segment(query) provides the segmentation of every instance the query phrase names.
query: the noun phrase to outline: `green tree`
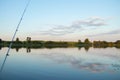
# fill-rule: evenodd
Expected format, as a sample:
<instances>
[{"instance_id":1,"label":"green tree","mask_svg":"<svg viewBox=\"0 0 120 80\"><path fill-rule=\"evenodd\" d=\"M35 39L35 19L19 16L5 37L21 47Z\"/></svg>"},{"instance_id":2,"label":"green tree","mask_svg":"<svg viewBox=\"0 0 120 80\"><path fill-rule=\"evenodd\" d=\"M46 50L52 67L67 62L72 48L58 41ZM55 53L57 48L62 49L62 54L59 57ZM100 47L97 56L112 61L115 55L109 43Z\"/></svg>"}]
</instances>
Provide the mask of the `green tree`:
<instances>
[{"instance_id":1,"label":"green tree","mask_svg":"<svg viewBox=\"0 0 120 80\"><path fill-rule=\"evenodd\" d=\"M16 38L16 42L19 42L19 38Z\"/></svg>"},{"instance_id":2,"label":"green tree","mask_svg":"<svg viewBox=\"0 0 120 80\"><path fill-rule=\"evenodd\" d=\"M120 48L120 40L118 40L114 43L116 48Z\"/></svg>"},{"instance_id":3,"label":"green tree","mask_svg":"<svg viewBox=\"0 0 120 80\"><path fill-rule=\"evenodd\" d=\"M86 44L90 44L90 42L88 38L86 39L85 39L84 43Z\"/></svg>"},{"instance_id":4,"label":"green tree","mask_svg":"<svg viewBox=\"0 0 120 80\"><path fill-rule=\"evenodd\" d=\"M2 39L0 39L0 43L2 43Z\"/></svg>"},{"instance_id":5,"label":"green tree","mask_svg":"<svg viewBox=\"0 0 120 80\"><path fill-rule=\"evenodd\" d=\"M81 40L78 40L78 44L81 44L82 43Z\"/></svg>"},{"instance_id":6,"label":"green tree","mask_svg":"<svg viewBox=\"0 0 120 80\"><path fill-rule=\"evenodd\" d=\"M31 37L27 37L26 41L29 42L31 42Z\"/></svg>"},{"instance_id":7,"label":"green tree","mask_svg":"<svg viewBox=\"0 0 120 80\"><path fill-rule=\"evenodd\" d=\"M93 43L93 47L96 48L101 46L101 42L99 41L94 41Z\"/></svg>"},{"instance_id":8,"label":"green tree","mask_svg":"<svg viewBox=\"0 0 120 80\"><path fill-rule=\"evenodd\" d=\"M120 40L118 40L114 43L116 44L120 44Z\"/></svg>"}]
</instances>

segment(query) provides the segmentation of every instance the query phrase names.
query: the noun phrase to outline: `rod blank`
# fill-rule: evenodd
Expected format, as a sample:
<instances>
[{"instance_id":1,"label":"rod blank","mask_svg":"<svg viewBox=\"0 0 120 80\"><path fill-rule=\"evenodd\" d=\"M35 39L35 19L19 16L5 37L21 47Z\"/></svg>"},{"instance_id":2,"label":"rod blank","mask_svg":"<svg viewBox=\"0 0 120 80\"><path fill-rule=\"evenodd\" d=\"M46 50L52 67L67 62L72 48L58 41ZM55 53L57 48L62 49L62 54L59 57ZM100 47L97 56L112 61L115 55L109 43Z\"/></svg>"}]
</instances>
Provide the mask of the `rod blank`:
<instances>
[{"instance_id":1,"label":"rod blank","mask_svg":"<svg viewBox=\"0 0 120 80\"><path fill-rule=\"evenodd\" d=\"M10 44L8 49L6 55L9 55L10 48L11 48L15 37L21 23L23 19L25 13L31 0L29 0L25 8L19 21L15 31Z\"/></svg>"}]
</instances>

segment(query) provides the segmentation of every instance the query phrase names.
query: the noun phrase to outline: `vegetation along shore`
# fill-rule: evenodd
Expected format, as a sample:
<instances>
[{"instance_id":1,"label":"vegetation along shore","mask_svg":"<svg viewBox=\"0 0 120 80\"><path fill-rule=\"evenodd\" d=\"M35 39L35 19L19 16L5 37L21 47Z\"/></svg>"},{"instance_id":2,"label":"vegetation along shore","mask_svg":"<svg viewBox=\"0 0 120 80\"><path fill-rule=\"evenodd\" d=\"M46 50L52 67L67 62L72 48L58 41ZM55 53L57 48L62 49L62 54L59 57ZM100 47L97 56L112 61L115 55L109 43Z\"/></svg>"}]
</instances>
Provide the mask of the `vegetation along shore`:
<instances>
[{"instance_id":1,"label":"vegetation along shore","mask_svg":"<svg viewBox=\"0 0 120 80\"><path fill-rule=\"evenodd\" d=\"M85 48L89 47L100 48L113 47L120 48L120 40L118 40L114 42L100 41L95 41L91 42L87 37L83 42L80 40L79 40L75 42L71 41L72 42L68 41L70 42L66 41L47 41L35 40L31 40L31 37L27 37L26 40L27 41L20 41L19 38L15 38L17 39L13 42L12 48L17 48L15 47L22 48L44 48L44 47L48 48L63 47L87 47ZM8 47L11 41L5 41L1 39L0 40L0 47Z\"/></svg>"}]
</instances>

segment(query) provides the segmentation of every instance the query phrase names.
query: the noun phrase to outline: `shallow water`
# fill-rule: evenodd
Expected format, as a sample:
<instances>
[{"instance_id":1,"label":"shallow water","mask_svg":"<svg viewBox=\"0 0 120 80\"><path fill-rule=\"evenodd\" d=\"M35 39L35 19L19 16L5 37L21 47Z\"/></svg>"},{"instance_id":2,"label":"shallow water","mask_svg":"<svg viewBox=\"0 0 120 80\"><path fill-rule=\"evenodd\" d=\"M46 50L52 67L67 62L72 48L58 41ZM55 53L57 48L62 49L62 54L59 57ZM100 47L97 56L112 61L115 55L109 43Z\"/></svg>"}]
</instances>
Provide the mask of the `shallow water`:
<instances>
[{"instance_id":1,"label":"shallow water","mask_svg":"<svg viewBox=\"0 0 120 80\"><path fill-rule=\"evenodd\" d=\"M39 49L28 49L22 48L16 51L16 49L11 49L11 50L8 57L7 55L7 58L6 55L7 48L2 48L0 51L0 66L1 70L0 75L0 80L120 80L120 49L114 48L104 48L106 49L100 48L95 48L97 49L91 48L87 51L83 48L80 49L76 48L57 48L49 49L45 48ZM4 64L3 64L5 57L6 57L6 60Z\"/></svg>"}]
</instances>

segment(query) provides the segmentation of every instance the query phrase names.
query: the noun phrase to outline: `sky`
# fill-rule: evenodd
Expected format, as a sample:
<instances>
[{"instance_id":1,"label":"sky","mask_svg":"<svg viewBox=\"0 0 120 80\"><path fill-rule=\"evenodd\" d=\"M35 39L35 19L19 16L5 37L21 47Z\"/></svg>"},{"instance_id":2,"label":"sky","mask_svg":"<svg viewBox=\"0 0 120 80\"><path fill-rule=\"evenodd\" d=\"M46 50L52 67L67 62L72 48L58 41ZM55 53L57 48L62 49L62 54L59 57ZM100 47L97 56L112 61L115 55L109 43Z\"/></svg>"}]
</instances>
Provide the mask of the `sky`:
<instances>
[{"instance_id":1,"label":"sky","mask_svg":"<svg viewBox=\"0 0 120 80\"><path fill-rule=\"evenodd\" d=\"M31 37L33 41L34 40L40 40L69 41L76 41L80 40L84 41L84 39L88 38L92 41L96 40L100 40L113 41L120 40L120 0L31 0L31 1L23 18L22 22L16 35L16 39L17 37L21 40L26 40L26 37ZM17 25L19 21L25 7L28 1L29 0L0 0L0 38L3 40L11 40L12 37L15 31Z\"/></svg>"}]
</instances>

